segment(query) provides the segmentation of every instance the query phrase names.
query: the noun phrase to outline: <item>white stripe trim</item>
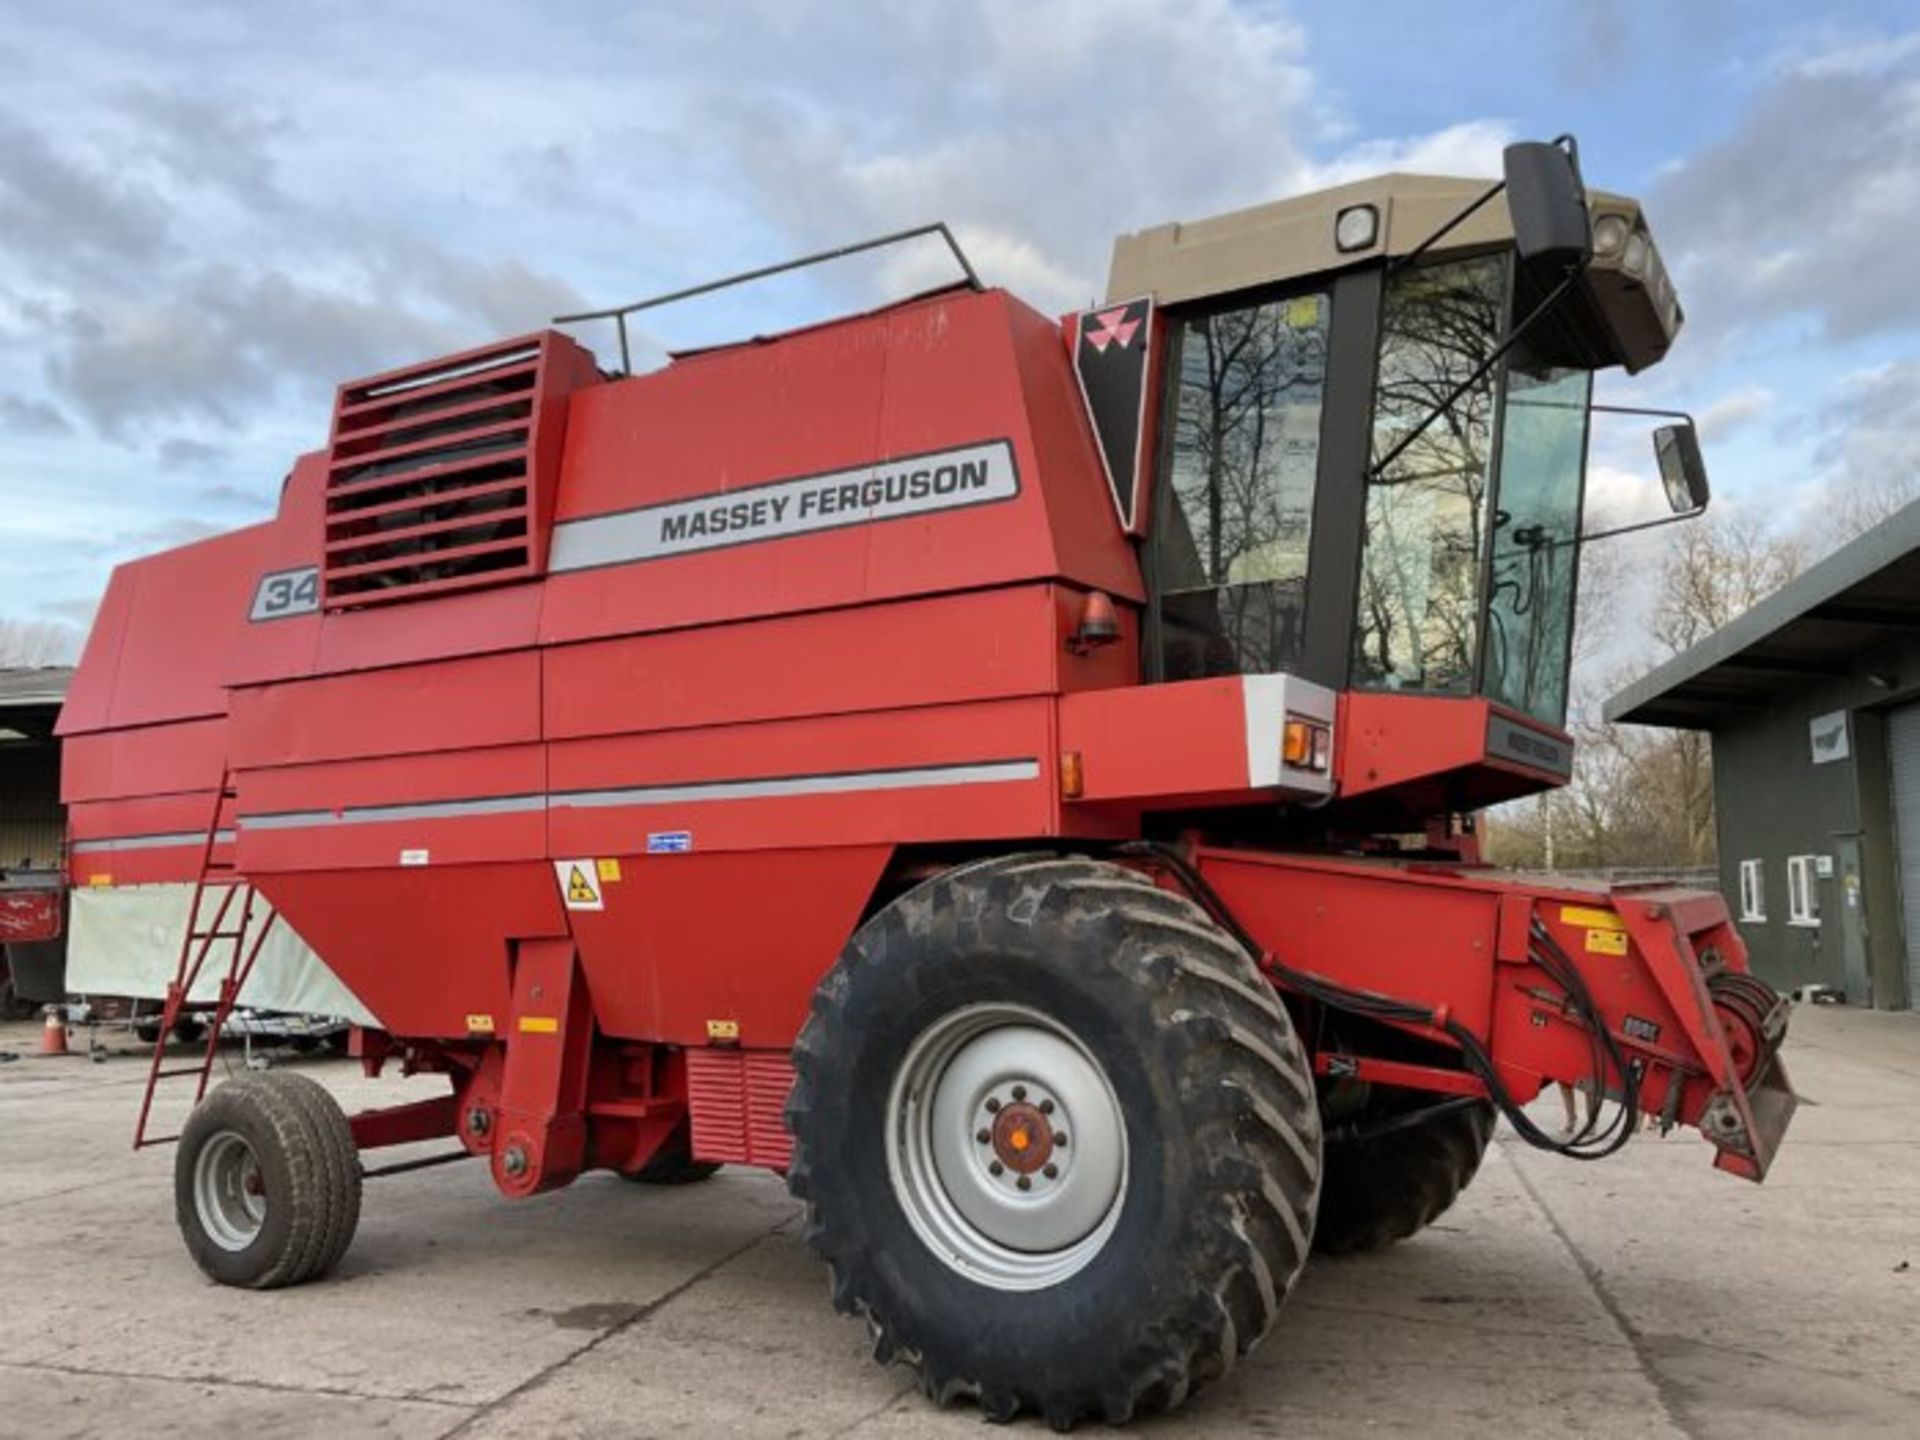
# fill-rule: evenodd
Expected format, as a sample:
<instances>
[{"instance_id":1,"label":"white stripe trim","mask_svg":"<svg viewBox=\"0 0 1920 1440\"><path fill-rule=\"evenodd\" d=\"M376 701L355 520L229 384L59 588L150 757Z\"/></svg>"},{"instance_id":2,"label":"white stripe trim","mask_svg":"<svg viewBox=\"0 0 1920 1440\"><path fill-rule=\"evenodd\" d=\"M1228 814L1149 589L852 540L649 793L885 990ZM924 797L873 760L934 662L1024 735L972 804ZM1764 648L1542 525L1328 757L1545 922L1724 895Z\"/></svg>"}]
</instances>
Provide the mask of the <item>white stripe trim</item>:
<instances>
[{"instance_id":1,"label":"white stripe trim","mask_svg":"<svg viewBox=\"0 0 1920 1440\"><path fill-rule=\"evenodd\" d=\"M206 831L172 832L71 842L68 848L70 853L79 854L131 851L205 844ZM233 829L222 829L215 832L215 844L232 843L236 837Z\"/></svg>"},{"instance_id":2,"label":"white stripe trim","mask_svg":"<svg viewBox=\"0 0 1920 1440\"><path fill-rule=\"evenodd\" d=\"M756 780L738 780L560 793L551 797L552 808L587 808L661 803L829 794L1032 780L1040 774L1037 760L1026 760Z\"/></svg>"},{"instance_id":3,"label":"white stripe trim","mask_svg":"<svg viewBox=\"0 0 1920 1440\"><path fill-rule=\"evenodd\" d=\"M1032 781L1040 777L1039 760L1026 759L800 776L758 778L560 792L551 794L490 797L348 808L340 811L309 810L241 816L244 829L263 831L411 820L428 820L558 809L600 808L886 791L902 789Z\"/></svg>"},{"instance_id":4,"label":"white stripe trim","mask_svg":"<svg viewBox=\"0 0 1920 1440\"><path fill-rule=\"evenodd\" d=\"M354 807L340 811L314 810L241 816L242 827L255 830L302 828L331 824L354 824L412 820L455 818L477 814L495 814L537 811L546 807L548 797L541 795L521 795Z\"/></svg>"}]
</instances>

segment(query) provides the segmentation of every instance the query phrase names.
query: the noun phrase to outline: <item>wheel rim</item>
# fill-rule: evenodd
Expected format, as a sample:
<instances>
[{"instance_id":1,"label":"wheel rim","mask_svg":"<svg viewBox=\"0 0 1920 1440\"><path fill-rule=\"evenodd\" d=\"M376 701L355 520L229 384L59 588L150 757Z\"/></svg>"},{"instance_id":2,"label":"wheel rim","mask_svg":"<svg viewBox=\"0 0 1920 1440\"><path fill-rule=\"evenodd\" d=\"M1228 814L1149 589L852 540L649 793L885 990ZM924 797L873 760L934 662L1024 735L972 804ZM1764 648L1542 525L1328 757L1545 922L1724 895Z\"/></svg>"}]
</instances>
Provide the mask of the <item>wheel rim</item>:
<instances>
[{"instance_id":1,"label":"wheel rim","mask_svg":"<svg viewBox=\"0 0 1920 1440\"><path fill-rule=\"evenodd\" d=\"M915 1040L896 1073L888 1104L888 1162L893 1193L919 1237L947 1266L975 1281L1000 1290L1035 1290L1062 1282L1091 1262L1114 1232L1124 1200L1128 1153L1124 1117L1112 1085L1088 1050L1066 1027L1028 1007L989 1003L956 1010L934 1022Z\"/></svg>"},{"instance_id":2,"label":"wheel rim","mask_svg":"<svg viewBox=\"0 0 1920 1440\"><path fill-rule=\"evenodd\" d=\"M210 1138L195 1160L194 1191L196 1210L203 1231L221 1248L230 1252L244 1251L259 1235L267 1214L264 1176L252 1145L237 1132L223 1131Z\"/></svg>"}]
</instances>

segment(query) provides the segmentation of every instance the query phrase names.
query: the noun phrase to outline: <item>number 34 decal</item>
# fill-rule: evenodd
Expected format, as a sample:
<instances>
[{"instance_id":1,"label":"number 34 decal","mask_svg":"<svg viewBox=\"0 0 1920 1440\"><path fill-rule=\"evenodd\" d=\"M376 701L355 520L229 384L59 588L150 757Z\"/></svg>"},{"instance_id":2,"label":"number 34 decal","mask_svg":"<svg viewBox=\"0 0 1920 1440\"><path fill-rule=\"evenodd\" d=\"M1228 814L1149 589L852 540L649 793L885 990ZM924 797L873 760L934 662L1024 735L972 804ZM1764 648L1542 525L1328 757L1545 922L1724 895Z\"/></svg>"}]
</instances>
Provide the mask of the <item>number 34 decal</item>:
<instances>
[{"instance_id":1,"label":"number 34 decal","mask_svg":"<svg viewBox=\"0 0 1920 1440\"><path fill-rule=\"evenodd\" d=\"M318 568L310 566L301 568L269 573L262 576L255 594L249 616L250 621L265 621L314 612L320 608L319 597Z\"/></svg>"}]
</instances>

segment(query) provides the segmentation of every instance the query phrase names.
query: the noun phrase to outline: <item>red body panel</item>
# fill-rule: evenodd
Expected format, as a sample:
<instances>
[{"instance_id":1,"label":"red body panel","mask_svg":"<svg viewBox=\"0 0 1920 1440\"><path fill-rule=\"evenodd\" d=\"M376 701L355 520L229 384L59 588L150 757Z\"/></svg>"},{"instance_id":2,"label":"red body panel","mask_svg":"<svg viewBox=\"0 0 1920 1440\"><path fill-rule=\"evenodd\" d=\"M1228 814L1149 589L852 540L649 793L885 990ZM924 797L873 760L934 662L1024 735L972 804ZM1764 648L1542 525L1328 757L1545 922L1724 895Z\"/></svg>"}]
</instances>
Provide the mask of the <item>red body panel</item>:
<instances>
[{"instance_id":1,"label":"red body panel","mask_svg":"<svg viewBox=\"0 0 1920 1440\"><path fill-rule=\"evenodd\" d=\"M464 1035L467 1014L501 1009L507 947L573 927L602 1030L636 1039L703 1040L708 1018L737 1019L762 1045L788 1042L812 985L836 955L896 846L1059 834L1055 696L1138 678L1133 644L1075 657L1063 648L1087 587L1132 600L1142 593L1132 547L1118 529L1057 328L1000 292L942 296L761 344L703 354L633 380L566 386L538 401L554 525L1003 440L1018 486L1003 500L402 601L248 618L262 576L320 562L330 483L369 484L349 472L373 441L343 440L296 465L273 523L121 568L66 711L77 882L189 881L223 768L238 794L236 862L395 1034ZM625 879L592 914L560 909L551 858L617 859ZM456 358L343 386L338 414L358 416L392 385L435 404ZM787 919L775 945L723 891L749 878L729 852L757 852L755 889ZM686 833L695 854L645 854L655 832ZM477 976L469 994L453 981L467 963ZM680 969L714 980L668 984ZM419 449L380 438L383 455Z\"/></svg>"},{"instance_id":2,"label":"red body panel","mask_svg":"<svg viewBox=\"0 0 1920 1440\"><path fill-rule=\"evenodd\" d=\"M1134 840L1147 814L1220 808L1271 820L1284 802L1390 798L1437 815L1554 782L1516 758L1566 739L1478 700L1347 694L1276 675L1141 686L1137 553L1120 524L1058 328L1000 292L947 293L781 338L700 354L639 377L600 382L558 336L510 344L534 346L553 385L525 400L538 425L510 436L531 468L511 512L537 528L498 577L436 572L431 537L467 534L475 488L442 490L483 452L427 446L435 406L499 439L446 360L343 387L333 450L296 463L274 521L118 570L63 713L74 884L194 881L207 834L395 1037L362 1050L453 1075L456 1100L355 1123L366 1146L455 1130L512 1195L562 1183L588 1164L634 1170L690 1115L698 1156L784 1166L786 1058L817 984L871 908L931 870L971 855L1071 838ZM1516 1088L1589 1073L1579 1033L1530 1018L1523 916L1554 909L1550 892L1464 876L1212 849L1204 868L1262 944L1303 969L1444 1008L1494 1048ZM1642 915L1607 998L1672 1038L1665 1066L1693 1119L1727 1066L1706 993L1681 975L1692 934L1741 959L1723 913L1686 932ZM1312 774L1281 758L1282 729L1299 705L1333 751ZM400 558L334 564L350 548L391 546ZM375 571L393 578L389 593L354 592ZM1770 1123L1731 1085L1754 1134ZM364 473L369 453L402 468Z\"/></svg>"}]
</instances>

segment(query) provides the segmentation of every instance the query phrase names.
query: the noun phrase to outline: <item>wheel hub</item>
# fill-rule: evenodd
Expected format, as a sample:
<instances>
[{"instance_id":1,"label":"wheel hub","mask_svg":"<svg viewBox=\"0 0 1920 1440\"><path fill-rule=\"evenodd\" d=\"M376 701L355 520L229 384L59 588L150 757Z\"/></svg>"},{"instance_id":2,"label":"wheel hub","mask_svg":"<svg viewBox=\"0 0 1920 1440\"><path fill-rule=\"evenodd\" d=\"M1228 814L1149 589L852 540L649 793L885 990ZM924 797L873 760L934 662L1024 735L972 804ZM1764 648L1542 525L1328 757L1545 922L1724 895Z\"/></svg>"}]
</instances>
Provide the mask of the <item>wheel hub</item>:
<instances>
[{"instance_id":1,"label":"wheel hub","mask_svg":"<svg viewBox=\"0 0 1920 1440\"><path fill-rule=\"evenodd\" d=\"M260 1163L250 1143L236 1131L223 1131L210 1138L195 1159L193 1190L196 1209L203 1230L220 1248L236 1253L246 1249L260 1233L267 1215L266 1185Z\"/></svg>"},{"instance_id":2,"label":"wheel hub","mask_svg":"<svg viewBox=\"0 0 1920 1440\"><path fill-rule=\"evenodd\" d=\"M1020 1102L1001 1108L991 1128L991 1145L994 1156L1007 1168L1021 1175L1031 1175L1047 1166L1054 1149L1050 1121L1037 1106Z\"/></svg>"},{"instance_id":3,"label":"wheel hub","mask_svg":"<svg viewBox=\"0 0 1920 1440\"><path fill-rule=\"evenodd\" d=\"M932 1023L913 1044L896 1075L889 1102L889 1174L900 1206L923 1241L951 1268L998 1289L1027 1290L1057 1283L1090 1262L1114 1229L1124 1191L1126 1152L1125 1120L1108 1079L1078 1040L1052 1019L1025 1007L995 1004L966 1007Z\"/></svg>"}]
</instances>

